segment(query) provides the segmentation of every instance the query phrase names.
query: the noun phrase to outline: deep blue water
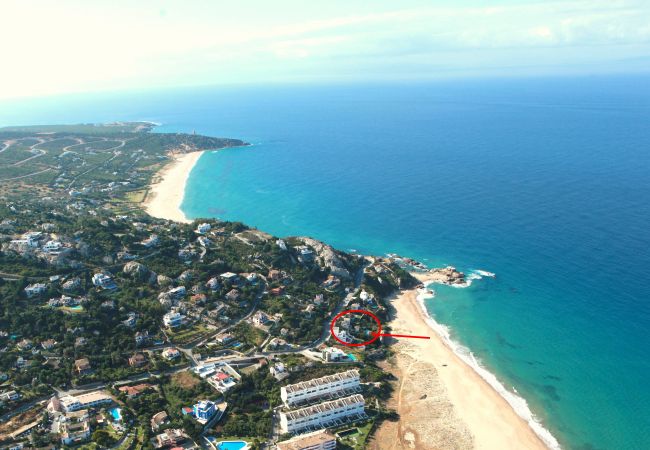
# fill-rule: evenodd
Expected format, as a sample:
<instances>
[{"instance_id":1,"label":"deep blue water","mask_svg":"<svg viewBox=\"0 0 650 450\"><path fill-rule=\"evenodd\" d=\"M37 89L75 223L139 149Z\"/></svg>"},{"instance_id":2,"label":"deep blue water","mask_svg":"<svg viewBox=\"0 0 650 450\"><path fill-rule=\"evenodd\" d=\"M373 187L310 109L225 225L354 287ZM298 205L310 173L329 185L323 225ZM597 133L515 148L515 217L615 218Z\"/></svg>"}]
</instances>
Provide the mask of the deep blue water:
<instances>
[{"instance_id":1,"label":"deep blue water","mask_svg":"<svg viewBox=\"0 0 650 450\"><path fill-rule=\"evenodd\" d=\"M310 235L346 249L378 254L397 252L434 265L451 263L464 270L482 269L497 273L497 278L479 280L468 289L436 288L437 296L427 304L437 321L450 326L454 338L468 347L506 386L516 388L547 428L569 449L650 449L650 333L650 227L650 84L650 80L641 77L480 81L413 85L297 86L214 88L87 97L82 96L0 104L0 124L127 120L153 120L164 124L159 131L186 131L246 139L254 146L204 154L192 173L182 209L191 217L212 216L241 221L279 235Z\"/></svg>"}]
</instances>

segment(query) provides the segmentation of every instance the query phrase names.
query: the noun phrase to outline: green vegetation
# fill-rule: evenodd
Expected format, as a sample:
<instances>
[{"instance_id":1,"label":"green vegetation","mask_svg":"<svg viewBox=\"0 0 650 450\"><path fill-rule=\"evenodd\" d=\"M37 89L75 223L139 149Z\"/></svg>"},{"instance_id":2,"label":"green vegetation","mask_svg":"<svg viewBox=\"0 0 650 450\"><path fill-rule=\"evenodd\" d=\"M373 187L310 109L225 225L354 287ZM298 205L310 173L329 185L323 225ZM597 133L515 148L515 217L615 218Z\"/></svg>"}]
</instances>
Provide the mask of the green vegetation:
<instances>
[{"instance_id":1,"label":"green vegetation","mask_svg":"<svg viewBox=\"0 0 650 450\"><path fill-rule=\"evenodd\" d=\"M152 176L168 158L168 152L183 152L245 145L243 141L186 134L151 133L152 125L147 123L118 123L120 124L97 125L92 124L14 127L0 128L0 146L5 149L0 154L0 182L14 182L2 187L2 192L16 198L29 198L35 187L47 195L59 194L68 197L74 190L83 188L84 197L114 204L125 201L141 201L142 197L127 196L126 192L145 191Z\"/></svg>"},{"instance_id":2,"label":"green vegetation","mask_svg":"<svg viewBox=\"0 0 650 450\"><path fill-rule=\"evenodd\" d=\"M240 224L201 218L193 224L181 224L150 218L139 207L157 170L169 160L169 153L245 145L242 141L184 134L151 133L152 126L143 122L103 125L12 127L0 131L0 188L0 349L0 374L6 377L2 390L16 389L22 398L0 405L1 415L30 402L49 398L55 390L65 391L95 382L111 389L123 409L125 432L118 432L110 425L93 428L91 441L78 448L150 449L153 433L149 424L153 415L165 410L171 421L162 428L181 428L198 441L204 428L181 410L203 399L228 402L227 413L210 432L220 437L244 437L256 447L267 439L272 427L272 410L280 404L280 385L265 366L250 365L240 371L241 381L223 395L184 367L194 364L188 355L228 354L246 360L262 351L307 348L320 342L324 327L348 294L358 296L352 279L365 263L364 259L317 245L303 238L287 238L282 246L274 237ZM399 287L412 286L417 282L394 262L378 259L368 268L361 288L372 296L371 300L352 299L386 321L388 312L384 299ZM369 406L390 396L392 377L373 364L387 354L379 341L356 353L359 361L344 368L358 367L365 382L363 393ZM292 383L341 371L342 365L318 363L296 353L287 353L268 363L283 362L290 371L284 383ZM362 448L373 426L359 423L357 434L344 440L346 448ZM147 383L152 388L132 398L114 388L117 382L130 384ZM306 245L339 259L335 268L321 254L302 259L300 249ZM163 317L172 311L183 315L181 326L163 326ZM56 438L43 429L31 435L42 448ZM182 349L182 355L172 360L164 359L162 350L172 346ZM211 228L199 241L195 226L207 222ZM375 422L390 416L390 411L374 411ZM216 344L216 338L228 332L234 339ZM222 276L227 272L237 273L237 280ZM100 274L112 281L102 285Z\"/></svg>"},{"instance_id":3,"label":"green vegetation","mask_svg":"<svg viewBox=\"0 0 650 450\"><path fill-rule=\"evenodd\" d=\"M358 426L347 426L335 431L340 437L337 448L348 450L364 450L366 442L375 424L372 420Z\"/></svg>"}]
</instances>

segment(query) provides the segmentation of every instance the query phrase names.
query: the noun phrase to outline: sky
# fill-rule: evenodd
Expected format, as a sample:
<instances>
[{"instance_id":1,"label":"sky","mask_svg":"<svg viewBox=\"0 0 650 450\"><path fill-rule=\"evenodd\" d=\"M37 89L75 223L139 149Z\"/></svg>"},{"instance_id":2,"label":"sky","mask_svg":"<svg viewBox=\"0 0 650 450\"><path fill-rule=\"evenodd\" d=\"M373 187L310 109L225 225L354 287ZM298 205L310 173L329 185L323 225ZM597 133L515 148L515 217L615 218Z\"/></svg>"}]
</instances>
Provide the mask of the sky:
<instances>
[{"instance_id":1,"label":"sky","mask_svg":"<svg viewBox=\"0 0 650 450\"><path fill-rule=\"evenodd\" d=\"M358 82L427 80L440 78L587 75L617 73L650 73L650 0L574 0L558 1L500 0L320 0L184 0L180 1L62 0L51 1L3 0L0 4L0 50L3 58L0 73L0 98L184 86L243 83L293 83Z\"/></svg>"}]
</instances>

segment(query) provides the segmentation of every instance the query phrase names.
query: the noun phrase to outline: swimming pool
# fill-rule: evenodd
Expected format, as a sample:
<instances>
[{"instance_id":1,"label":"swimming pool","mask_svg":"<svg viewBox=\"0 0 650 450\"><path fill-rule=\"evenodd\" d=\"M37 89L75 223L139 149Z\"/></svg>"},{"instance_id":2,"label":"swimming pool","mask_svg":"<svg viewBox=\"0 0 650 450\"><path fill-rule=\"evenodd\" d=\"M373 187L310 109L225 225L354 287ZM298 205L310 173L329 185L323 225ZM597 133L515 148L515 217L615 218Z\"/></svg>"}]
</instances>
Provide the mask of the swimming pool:
<instances>
[{"instance_id":1,"label":"swimming pool","mask_svg":"<svg viewBox=\"0 0 650 450\"><path fill-rule=\"evenodd\" d=\"M222 441L217 443L217 449L220 450L243 450L248 448L249 447L247 442L243 441Z\"/></svg>"},{"instance_id":2,"label":"swimming pool","mask_svg":"<svg viewBox=\"0 0 650 450\"><path fill-rule=\"evenodd\" d=\"M118 422L122 420L121 412L121 408L112 408L109 412L113 418L115 422Z\"/></svg>"}]
</instances>

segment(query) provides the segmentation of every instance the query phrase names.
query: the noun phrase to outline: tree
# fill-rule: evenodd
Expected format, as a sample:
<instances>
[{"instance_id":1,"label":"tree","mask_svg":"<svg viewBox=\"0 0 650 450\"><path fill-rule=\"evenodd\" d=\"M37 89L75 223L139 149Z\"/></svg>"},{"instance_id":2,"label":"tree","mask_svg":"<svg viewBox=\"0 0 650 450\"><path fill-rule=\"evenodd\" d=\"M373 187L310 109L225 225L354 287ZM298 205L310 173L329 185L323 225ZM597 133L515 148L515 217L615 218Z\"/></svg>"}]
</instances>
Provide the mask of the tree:
<instances>
[{"instance_id":1,"label":"tree","mask_svg":"<svg viewBox=\"0 0 650 450\"><path fill-rule=\"evenodd\" d=\"M114 438L110 435L108 431L101 429L99 429L92 433L92 440L96 443L101 447L109 447L115 443Z\"/></svg>"}]
</instances>

